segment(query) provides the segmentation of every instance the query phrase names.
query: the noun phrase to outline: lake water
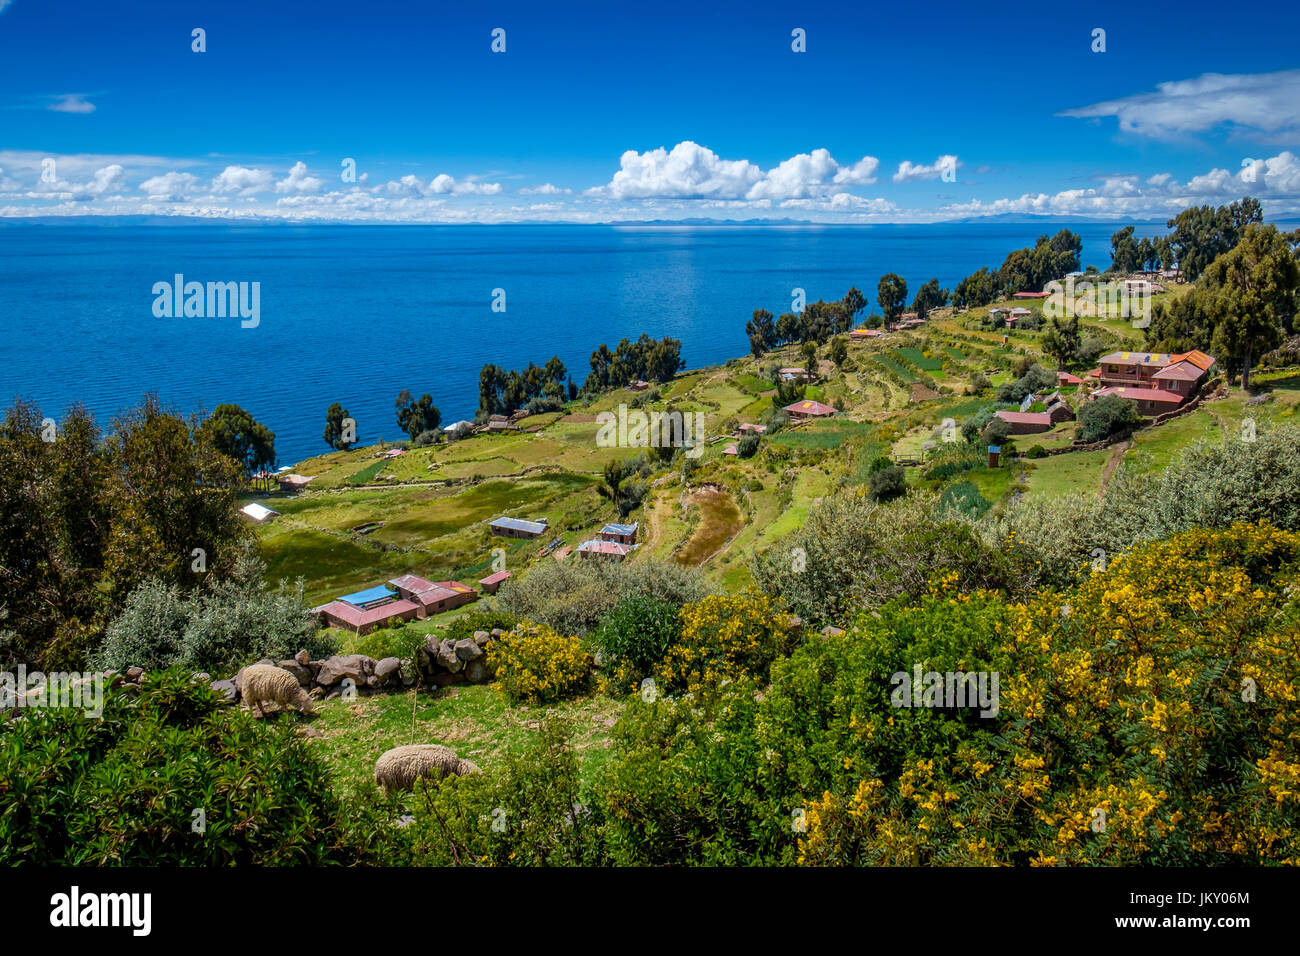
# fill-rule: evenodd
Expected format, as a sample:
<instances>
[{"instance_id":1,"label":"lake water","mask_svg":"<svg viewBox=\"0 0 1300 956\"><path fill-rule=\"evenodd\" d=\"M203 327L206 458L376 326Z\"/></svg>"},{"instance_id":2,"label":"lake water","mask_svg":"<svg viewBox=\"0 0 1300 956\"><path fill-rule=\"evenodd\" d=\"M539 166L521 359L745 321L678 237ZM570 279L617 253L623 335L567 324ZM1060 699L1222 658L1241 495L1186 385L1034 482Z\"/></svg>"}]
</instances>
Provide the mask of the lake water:
<instances>
[{"instance_id":1,"label":"lake water","mask_svg":"<svg viewBox=\"0 0 1300 956\"><path fill-rule=\"evenodd\" d=\"M880 275L897 271L913 291L932 276L948 289L981 265L996 268L1011 249L1028 245L1061 225L991 223L856 227L816 226L95 226L10 225L0 230L0 400L24 395L56 419L67 406L81 401L106 425L114 412L137 403L147 390L184 413L233 401L273 429L280 461L286 465L328 450L321 437L327 406L340 401L357 421L360 442L400 438L393 405L399 390L431 394L446 423L474 416L480 367L488 361L514 369L558 354L581 385L593 347L641 334L680 338L687 367L711 364L749 351L743 326L755 308L789 311L793 287L805 288L808 300L839 298L855 283L873 305ZM180 274L188 281L260 283L260 313L257 327L243 328L239 318L155 317L153 287ZM1069 225L1084 238L1083 263L1108 266L1111 223ZM504 290L505 312L491 309L496 289Z\"/></svg>"}]
</instances>

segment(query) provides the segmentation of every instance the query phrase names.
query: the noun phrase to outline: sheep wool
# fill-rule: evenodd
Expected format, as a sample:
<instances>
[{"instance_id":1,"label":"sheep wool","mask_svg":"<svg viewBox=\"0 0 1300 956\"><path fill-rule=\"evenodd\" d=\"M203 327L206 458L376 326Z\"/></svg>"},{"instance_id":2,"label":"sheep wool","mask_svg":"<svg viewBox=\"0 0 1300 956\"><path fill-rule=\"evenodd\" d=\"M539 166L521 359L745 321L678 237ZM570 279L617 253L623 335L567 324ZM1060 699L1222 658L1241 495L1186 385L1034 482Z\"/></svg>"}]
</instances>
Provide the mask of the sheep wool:
<instances>
[{"instance_id":1,"label":"sheep wool","mask_svg":"<svg viewBox=\"0 0 1300 956\"><path fill-rule=\"evenodd\" d=\"M460 775L479 772L479 768L471 761L460 759L452 749L439 745L425 744L400 746L389 750L380 756L375 764L374 777L376 784L388 791L412 789L420 778L441 779L449 774Z\"/></svg>"},{"instance_id":2,"label":"sheep wool","mask_svg":"<svg viewBox=\"0 0 1300 956\"><path fill-rule=\"evenodd\" d=\"M311 714L313 710L311 699L292 673L274 665L256 664L245 668L240 672L238 681L242 698L250 710L255 710L259 715L264 715L264 704L274 703L283 708L291 706L304 713Z\"/></svg>"}]
</instances>

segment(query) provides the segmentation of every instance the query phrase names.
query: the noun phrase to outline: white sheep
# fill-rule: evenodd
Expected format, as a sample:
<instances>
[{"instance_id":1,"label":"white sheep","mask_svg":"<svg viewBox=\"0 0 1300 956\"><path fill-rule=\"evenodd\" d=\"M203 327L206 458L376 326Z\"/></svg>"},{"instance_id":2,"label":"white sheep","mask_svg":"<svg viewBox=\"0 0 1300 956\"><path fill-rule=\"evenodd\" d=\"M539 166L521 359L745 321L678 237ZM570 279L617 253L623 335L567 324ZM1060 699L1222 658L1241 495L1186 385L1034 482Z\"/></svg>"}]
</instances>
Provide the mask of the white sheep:
<instances>
[{"instance_id":1,"label":"white sheep","mask_svg":"<svg viewBox=\"0 0 1300 956\"><path fill-rule=\"evenodd\" d=\"M390 792L396 790L411 790L419 779L427 777L441 779L449 774L460 775L479 772L478 766L467 760L460 759L454 751L441 745L422 744L401 746L388 750L376 760L374 775L375 783Z\"/></svg>"},{"instance_id":2,"label":"white sheep","mask_svg":"<svg viewBox=\"0 0 1300 956\"><path fill-rule=\"evenodd\" d=\"M237 675L241 697L250 710L255 710L259 716L265 716L264 706L267 702L277 704L282 708L292 706L304 713L314 713L310 697L292 673L275 665L255 664L245 668Z\"/></svg>"}]
</instances>

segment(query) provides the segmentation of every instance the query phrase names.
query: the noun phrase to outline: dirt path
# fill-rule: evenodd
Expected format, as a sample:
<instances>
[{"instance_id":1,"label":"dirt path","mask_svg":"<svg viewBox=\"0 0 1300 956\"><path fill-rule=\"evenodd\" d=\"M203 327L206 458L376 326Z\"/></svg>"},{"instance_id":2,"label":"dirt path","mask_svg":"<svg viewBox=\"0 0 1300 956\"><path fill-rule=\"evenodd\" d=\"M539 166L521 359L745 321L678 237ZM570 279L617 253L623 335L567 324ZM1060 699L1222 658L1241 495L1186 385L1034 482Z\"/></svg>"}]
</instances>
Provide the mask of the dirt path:
<instances>
[{"instance_id":1,"label":"dirt path","mask_svg":"<svg viewBox=\"0 0 1300 956\"><path fill-rule=\"evenodd\" d=\"M1132 446L1132 442L1127 440L1117 444L1103 471L1098 492L1098 498L1102 495L1108 485L1113 473L1118 466L1125 452Z\"/></svg>"}]
</instances>

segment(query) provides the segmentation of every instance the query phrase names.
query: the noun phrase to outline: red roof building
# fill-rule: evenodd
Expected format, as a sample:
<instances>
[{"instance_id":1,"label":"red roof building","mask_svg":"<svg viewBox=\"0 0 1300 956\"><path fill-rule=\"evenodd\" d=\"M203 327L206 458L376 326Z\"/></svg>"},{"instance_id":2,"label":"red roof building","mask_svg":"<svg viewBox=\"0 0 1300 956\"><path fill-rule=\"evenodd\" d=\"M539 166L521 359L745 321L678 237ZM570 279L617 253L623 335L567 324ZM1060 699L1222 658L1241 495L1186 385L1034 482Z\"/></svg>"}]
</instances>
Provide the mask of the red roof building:
<instances>
[{"instance_id":1,"label":"red roof building","mask_svg":"<svg viewBox=\"0 0 1300 956\"><path fill-rule=\"evenodd\" d=\"M1029 292L1018 292L1014 294L1013 299L1041 299L1049 297L1050 293L1046 292Z\"/></svg>"},{"instance_id":2,"label":"red roof building","mask_svg":"<svg viewBox=\"0 0 1300 956\"><path fill-rule=\"evenodd\" d=\"M801 421L813 418L829 417L835 415L837 411L833 407L817 401L805 399L788 405L783 409L792 421Z\"/></svg>"},{"instance_id":3,"label":"red roof building","mask_svg":"<svg viewBox=\"0 0 1300 956\"><path fill-rule=\"evenodd\" d=\"M424 616L419 606L410 600L400 599L365 609L340 600L336 600L314 610L324 625L351 630L361 635L396 620L407 621Z\"/></svg>"},{"instance_id":4,"label":"red roof building","mask_svg":"<svg viewBox=\"0 0 1300 956\"><path fill-rule=\"evenodd\" d=\"M484 593L491 594L495 594L501 585L512 576L510 571L503 570L492 574L487 577L480 579L479 583Z\"/></svg>"},{"instance_id":5,"label":"red roof building","mask_svg":"<svg viewBox=\"0 0 1300 956\"><path fill-rule=\"evenodd\" d=\"M1118 386L1108 386L1095 390L1090 398L1094 399L1114 395L1135 401L1141 414L1148 417L1159 415L1177 408L1185 401L1185 396L1159 388Z\"/></svg>"},{"instance_id":6,"label":"red roof building","mask_svg":"<svg viewBox=\"0 0 1300 956\"><path fill-rule=\"evenodd\" d=\"M477 599L477 592L472 588L454 581L432 582L413 574L407 574L388 582L396 589L402 598L414 604L418 609L417 617L422 620L431 614L441 613L471 602Z\"/></svg>"},{"instance_id":7,"label":"red roof building","mask_svg":"<svg viewBox=\"0 0 1300 956\"><path fill-rule=\"evenodd\" d=\"M621 561L629 554L638 547L638 545L606 540L592 539L581 543L577 549L580 558Z\"/></svg>"},{"instance_id":8,"label":"red roof building","mask_svg":"<svg viewBox=\"0 0 1300 956\"><path fill-rule=\"evenodd\" d=\"M995 413L996 417L1008 423L1011 435L1040 433L1050 430L1054 424L1052 416L1045 412L1034 413L1000 410Z\"/></svg>"},{"instance_id":9,"label":"red roof building","mask_svg":"<svg viewBox=\"0 0 1300 956\"><path fill-rule=\"evenodd\" d=\"M1058 385L1078 385L1082 383L1082 379L1067 372L1062 371L1058 371L1057 375L1058 381Z\"/></svg>"}]
</instances>

